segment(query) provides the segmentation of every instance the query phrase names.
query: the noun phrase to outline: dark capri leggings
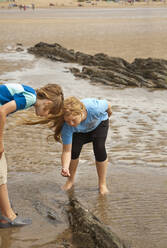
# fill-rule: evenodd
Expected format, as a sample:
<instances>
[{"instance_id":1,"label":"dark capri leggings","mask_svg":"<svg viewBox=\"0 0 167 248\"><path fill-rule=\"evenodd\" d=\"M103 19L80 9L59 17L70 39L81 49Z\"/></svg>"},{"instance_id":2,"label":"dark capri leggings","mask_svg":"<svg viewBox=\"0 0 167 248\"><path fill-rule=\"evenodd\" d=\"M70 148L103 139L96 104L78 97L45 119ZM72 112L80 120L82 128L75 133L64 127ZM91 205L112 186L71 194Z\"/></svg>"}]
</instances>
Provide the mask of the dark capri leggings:
<instances>
[{"instance_id":1,"label":"dark capri leggings","mask_svg":"<svg viewBox=\"0 0 167 248\"><path fill-rule=\"evenodd\" d=\"M107 136L109 125L109 121L108 119L106 120L101 122L94 130L87 133L73 133L72 152L72 156L70 157L74 160L78 158L82 149L82 146L87 143L92 142L93 144L93 148L96 161L101 162L105 161L107 159L107 155L105 145L105 143Z\"/></svg>"}]
</instances>

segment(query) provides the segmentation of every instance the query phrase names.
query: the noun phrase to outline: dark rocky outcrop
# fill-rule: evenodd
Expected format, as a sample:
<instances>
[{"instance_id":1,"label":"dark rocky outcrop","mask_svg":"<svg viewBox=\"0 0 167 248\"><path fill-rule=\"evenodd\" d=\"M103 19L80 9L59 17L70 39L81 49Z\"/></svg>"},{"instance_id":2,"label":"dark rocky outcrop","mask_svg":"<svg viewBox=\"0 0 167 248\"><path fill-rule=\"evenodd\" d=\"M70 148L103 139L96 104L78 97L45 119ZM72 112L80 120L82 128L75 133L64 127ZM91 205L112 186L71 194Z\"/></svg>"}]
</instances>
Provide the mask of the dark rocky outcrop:
<instances>
[{"instance_id":1,"label":"dark rocky outcrop","mask_svg":"<svg viewBox=\"0 0 167 248\"><path fill-rule=\"evenodd\" d=\"M158 88L167 89L167 60L150 58L144 59L139 58L135 59L132 63L128 63L125 59L115 57L111 57L105 54L99 53L94 55L85 54L80 52L76 52L71 49L69 50L56 43L54 44L49 44L41 42L32 47L27 50L35 55L48 58L54 61L68 62L72 62L77 63L83 66L82 70L75 68L71 68L71 72L77 77L86 78L94 82L101 83L115 87L139 87Z\"/></svg>"},{"instance_id":2,"label":"dark rocky outcrop","mask_svg":"<svg viewBox=\"0 0 167 248\"><path fill-rule=\"evenodd\" d=\"M110 228L109 228L101 222L100 223L99 219L95 216L81 204L78 200L73 197L69 197L69 204L67 208L67 211L71 228L72 228L73 235L73 239L76 244L78 248L126 248L125 244L117 237L117 235L112 232Z\"/></svg>"}]
</instances>

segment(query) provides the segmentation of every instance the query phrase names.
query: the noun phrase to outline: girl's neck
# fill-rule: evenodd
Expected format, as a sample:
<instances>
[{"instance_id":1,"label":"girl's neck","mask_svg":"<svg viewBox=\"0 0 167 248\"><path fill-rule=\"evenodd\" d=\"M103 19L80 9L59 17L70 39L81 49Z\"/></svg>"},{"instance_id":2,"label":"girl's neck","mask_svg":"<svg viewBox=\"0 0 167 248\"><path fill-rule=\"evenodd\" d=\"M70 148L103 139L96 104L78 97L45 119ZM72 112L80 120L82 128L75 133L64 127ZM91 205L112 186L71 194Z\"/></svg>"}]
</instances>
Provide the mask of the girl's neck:
<instances>
[{"instance_id":1,"label":"girl's neck","mask_svg":"<svg viewBox=\"0 0 167 248\"><path fill-rule=\"evenodd\" d=\"M82 113L82 121L84 121L87 117L87 111L85 109Z\"/></svg>"}]
</instances>

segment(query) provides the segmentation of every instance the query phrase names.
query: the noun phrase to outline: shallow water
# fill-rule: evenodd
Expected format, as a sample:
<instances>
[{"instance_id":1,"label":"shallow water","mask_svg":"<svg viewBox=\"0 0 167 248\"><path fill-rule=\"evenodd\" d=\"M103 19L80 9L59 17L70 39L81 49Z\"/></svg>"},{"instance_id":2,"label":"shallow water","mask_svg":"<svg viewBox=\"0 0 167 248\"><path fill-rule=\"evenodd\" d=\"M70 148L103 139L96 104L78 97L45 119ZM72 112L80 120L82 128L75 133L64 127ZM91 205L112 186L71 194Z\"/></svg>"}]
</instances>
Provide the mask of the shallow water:
<instances>
[{"instance_id":1,"label":"shallow water","mask_svg":"<svg viewBox=\"0 0 167 248\"><path fill-rule=\"evenodd\" d=\"M0 81L26 83L36 88L48 83L57 83L61 85L64 91L65 97L72 95L82 98L89 97L105 98L112 103L113 114L110 120L110 128L107 141L107 147L109 162L107 180L110 194L105 197L100 197L98 193L96 172L91 144L86 145L82 152L74 189L74 193L80 201L105 223L110 226L117 235L132 247L139 248L166 248L167 238L166 234L167 226L167 213L166 209L167 201L166 195L167 187L167 162L166 158L167 136L166 131L167 113L166 106L167 92L163 90L150 90L142 88L129 88L122 90L116 89L100 84L91 84L88 80L77 79L70 73L69 68L74 67L82 68L78 65L58 63L43 59L36 58L25 51L16 53L14 45L9 42L0 54ZM51 132L42 126L28 127L15 125L15 120L21 115L17 113L9 116L5 133L5 147L9 168L9 191L15 207L20 214L32 216L34 224L26 228L0 231L0 244L2 248L39 247L48 248L63 247L64 239L74 247L68 225L68 221L63 207L68 201L67 195L61 191L60 187L66 180L60 176L60 158L61 146L52 140L47 143L46 138ZM46 214L47 208L52 208L61 220L54 223L47 218ZM167 14L164 10L159 12L162 16ZM156 16L156 10L149 10ZM92 15L99 14L97 9ZM113 15L117 15L117 10L113 11ZM136 12L132 12L131 17L135 16ZM84 12L85 18L89 15ZM111 12L105 10L106 14ZM62 11L56 14L61 15ZM147 13L143 10L142 14Z\"/></svg>"},{"instance_id":2,"label":"shallow water","mask_svg":"<svg viewBox=\"0 0 167 248\"><path fill-rule=\"evenodd\" d=\"M85 80L77 79L70 73L68 68L72 66L81 67L74 64L55 63L45 59L38 59L25 52L19 53L12 51L5 54L1 53L0 58L3 64L12 62L11 71L1 74L0 80L10 82L26 82L35 88L50 82L58 82L62 87L66 97L72 95L82 98L89 97L105 98L112 103L113 114L110 120L110 128L107 143L107 147L109 160L108 177L108 185L111 193L105 198L98 197L96 172L94 164L94 158L91 145L86 145L82 151L80 165L76 181L75 194L80 201L90 208L102 221L112 227L118 235L134 247L156 247L155 243L163 244L157 247L165 247L167 239L166 234L165 209L167 180L166 182L167 167L166 158L167 135L165 126L167 121L166 99L167 93L163 90L152 91L147 89L135 88L130 88L122 90L112 88L108 86L92 84ZM20 173L38 173L43 179L47 174L47 180L54 186L54 179L57 184L62 185L60 173L60 145L51 141L47 145L46 138L50 131L41 127L22 127L13 125L18 114L10 115L5 138L10 180L14 180L15 171L20 175ZM60 199L60 202L67 201L66 196L60 191L54 189L54 197L55 201ZM51 201L53 192L49 187L47 195L48 199L47 202ZM39 201L43 198L45 194L40 181L41 197ZM14 70L18 60L20 64L18 70ZM33 233L33 227L29 234L28 241ZM29 241L26 247L31 247L31 242ZM52 237L46 235L46 240ZM26 199L29 199L28 192ZM33 185L33 189L38 186ZM36 216L36 220L39 225L38 220ZM20 240L21 234L18 235ZM15 144L12 140L16 140ZM68 225L66 221L64 225Z\"/></svg>"}]
</instances>

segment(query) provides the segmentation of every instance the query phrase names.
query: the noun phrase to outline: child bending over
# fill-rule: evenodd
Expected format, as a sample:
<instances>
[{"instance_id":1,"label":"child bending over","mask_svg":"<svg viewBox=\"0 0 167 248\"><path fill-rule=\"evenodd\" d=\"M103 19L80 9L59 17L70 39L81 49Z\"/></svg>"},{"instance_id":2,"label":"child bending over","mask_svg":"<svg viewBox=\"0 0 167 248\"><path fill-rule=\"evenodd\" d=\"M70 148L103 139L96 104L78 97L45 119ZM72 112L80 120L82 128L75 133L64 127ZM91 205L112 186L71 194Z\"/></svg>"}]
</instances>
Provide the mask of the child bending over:
<instances>
[{"instance_id":1,"label":"child bending over","mask_svg":"<svg viewBox=\"0 0 167 248\"><path fill-rule=\"evenodd\" d=\"M108 192L106 183L107 163L108 163L106 150L105 143L107 136L109 124L109 118L112 113L111 106L106 100L99 100L92 98L80 100L74 97L70 97L64 100L64 105L62 110L60 114L55 119L55 125L54 123L55 131L54 136L57 141L62 141L63 145L61 159L62 163L62 167L61 176L68 177L67 181L63 187L64 190L68 190L73 186L77 167L79 162L79 156L83 145L87 143L92 142L93 146L99 183L99 191L102 195Z\"/></svg>"},{"instance_id":2,"label":"child bending over","mask_svg":"<svg viewBox=\"0 0 167 248\"><path fill-rule=\"evenodd\" d=\"M62 107L63 101L64 99L62 90L60 86L56 84L49 84L35 91L33 88L20 84L1 84L0 87L0 228L4 228L18 226L23 226L31 223L31 219L23 219L18 217L14 212L11 206L8 195L7 184L7 165L4 153L3 139L4 133L4 129L6 121L7 116L12 113L21 110L26 109L34 105L35 109L36 115L45 117L51 114L59 112Z\"/></svg>"}]
</instances>

